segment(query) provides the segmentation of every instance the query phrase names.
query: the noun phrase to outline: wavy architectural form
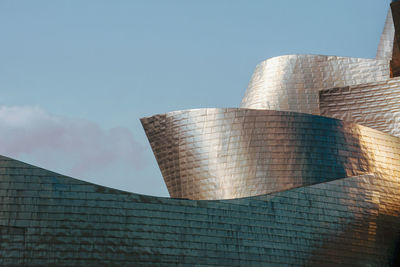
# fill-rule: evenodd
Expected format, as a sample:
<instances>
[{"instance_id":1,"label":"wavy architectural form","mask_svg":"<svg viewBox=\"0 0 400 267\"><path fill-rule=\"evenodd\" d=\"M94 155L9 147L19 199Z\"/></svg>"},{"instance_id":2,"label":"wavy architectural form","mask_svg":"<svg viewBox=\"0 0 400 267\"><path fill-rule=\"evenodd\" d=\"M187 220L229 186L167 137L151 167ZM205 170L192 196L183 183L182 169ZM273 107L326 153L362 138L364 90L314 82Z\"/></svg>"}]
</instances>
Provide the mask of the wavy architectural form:
<instances>
[{"instance_id":1,"label":"wavy architectural form","mask_svg":"<svg viewBox=\"0 0 400 267\"><path fill-rule=\"evenodd\" d=\"M177 198L202 199L227 199L260 195L337 179L369 173L383 173L400 177L400 139L378 131L352 123L313 115L298 113L267 110L235 109L198 109L174 112L142 119L143 124L171 196Z\"/></svg>"},{"instance_id":2,"label":"wavy architectural form","mask_svg":"<svg viewBox=\"0 0 400 267\"><path fill-rule=\"evenodd\" d=\"M320 107L321 115L339 119L358 123L398 137L400 137L400 78L394 78L386 81L338 88L329 89L320 91Z\"/></svg>"},{"instance_id":3,"label":"wavy architectural form","mask_svg":"<svg viewBox=\"0 0 400 267\"><path fill-rule=\"evenodd\" d=\"M400 179L371 174L341 179L263 196L221 201L201 201L144 196L125 192L83 182L0 156L0 247L0 266L187 266L200 265L223 266L391 266L396 263L398 250L396 246L400 236Z\"/></svg>"},{"instance_id":4,"label":"wavy architectural form","mask_svg":"<svg viewBox=\"0 0 400 267\"><path fill-rule=\"evenodd\" d=\"M251 79L241 104L241 108L264 109L271 109L285 111L290 111L307 113L319 115L319 90L332 88L386 80L390 77L390 65L387 59L381 60L312 55L290 55L272 58L264 61L257 66Z\"/></svg>"},{"instance_id":5,"label":"wavy architectural form","mask_svg":"<svg viewBox=\"0 0 400 267\"><path fill-rule=\"evenodd\" d=\"M370 172L371 165L383 167L389 164L393 174L398 175L399 163L392 164L392 159L398 160L399 149L398 139L368 130L353 123L340 123L336 121L304 114L319 114L361 124L399 137L400 84L396 78L392 79L396 53L395 24L400 8L400 3L393 3L387 17L376 59L365 59L309 55L295 55L276 57L260 63L254 72L239 109L213 109L178 111L142 119L142 123L150 142L171 196L194 199L224 199L259 195ZM377 156L380 152L374 145L382 143L397 156L384 158ZM344 138L344 142L331 142L336 138ZM372 140L370 146L365 144L364 139ZM277 111L293 111L304 113L299 114Z\"/></svg>"},{"instance_id":6,"label":"wavy architectural form","mask_svg":"<svg viewBox=\"0 0 400 267\"><path fill-rule=\"evenodd\" d=\"M303 55L278 57L262 62L256 69L240 108L187 110L152 116L141 120L172 198L151 197L115 190L81 181L0 156L0 265L5 266L110 266L135 266L139 265L174 266L210 265L215 266L400 266L400 141L399 124L400 94L398 30L400 19L400 2L394 2L391 6L375 60Z\"/></svg>"},{"instance_id":7,"label":"wavy architectural form","mask_svg":"<svg viewBox=\"0 0 400 267\"><path fill-rule=\"evenodd\" d=\"M400 2L394 3L388 13L384 29L377 52L376 59L349 58L332 56L308 55L290 55L277 57L265 60L257 66L251 79L241 104L241 108L266 109L301 112L320 115L318 93L322 90L338 87L352 86L364 83L386 81L391 77L396 77L400 75L400 55L399 48L400 32L395 30L400 27Z\"/></svg>"}]
</instances>

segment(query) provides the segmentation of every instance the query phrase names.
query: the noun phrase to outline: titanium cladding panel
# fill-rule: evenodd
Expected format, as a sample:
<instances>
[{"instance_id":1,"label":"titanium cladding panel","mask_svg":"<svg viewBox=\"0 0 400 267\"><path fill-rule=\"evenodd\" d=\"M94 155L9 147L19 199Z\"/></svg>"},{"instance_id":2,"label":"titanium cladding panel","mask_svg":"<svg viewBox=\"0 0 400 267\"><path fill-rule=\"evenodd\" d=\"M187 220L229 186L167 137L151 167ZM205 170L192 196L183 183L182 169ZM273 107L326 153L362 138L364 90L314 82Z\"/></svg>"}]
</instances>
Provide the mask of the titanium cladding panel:
<instances>
[{"instance_id":1,"label":"titanium cladding panel","mask_svg":"<svg viewBox=\"0 0 400 267\"><path fill-rule=\"evenodd\" d=\"M395 78L389 80L373 83L357 85L346 87L329 89L320 91L320 107L321 115L361 124L395 136L400 137L400 78Z\"/></svg>"},{"instance_id":2,"label":"titanium cladding panel","mask_svg":"<svg viewBox=\"0 0 400 267\"><path fill-rule=\"evenodd\" d=\"M171 197L195 199L230 199L265 194L346 177L370 173L378 173L396 177L400 177L400 139L356 124L313 115L265 110L231 109L199 109L174 112L142 119L143 125L159 165Z\"/></svg>"},{"instance_id":3,"label":"titanium cladding panel","mask_svg":"<svg viewBox=\"0 0 400 267\"><path fill-rule=\"evenodd\" d=\"M199 201L146 196L119 191L70 178L0 156L0 229L1 237L0 266L183 266L205 265L218 266L389 266L394 263L400 226L400 180L372 174L347 178L263 196L223 201Z\"/></svg>"},{"instance_id":4,"label":"titanium cladding panel","mask_svg":"<svg viewBox=\"0 0 400 267\"><path fill-rule=\"evenodd\" d=\"M393 266L400 263L400 151L399 124L399 79L389 79L390 75L397 76L400 70L399 33L394 27L400 23L400 2L392 4L377 53L377 60L305 55L283 56L267 60L258 65L247 90L240 109L203 109L179 111L141 119L171 196L177 198L191 198L197 200L163 198L139 195L87 183L0 156L0 265L58 266L141 265L171 266L178 265L249 266ZM350 121L343 121L304 113L321 114ZM262 110L271 108L284 111ZM361 123L374 129L353 123Z\"/></svg>"},{"instance_id":5,"label":"titanium cladding panel","mask_svg":"<svg viewBox=\"0 0 400 267\"><path fill-rule=\"evenodd\" d=\"M394 38L395 30L391 9L389 9L388 13L384 27L384 30L381 36L376 56L376 59L388 59L388 60L392 59L393 47Z\"/></svg>"},{"instance_id":6,"label":"titanium cladding panel","mask_svg":"<svg viewBox=\"0 0 400 267\"><path fill-rule=\"evenodd\" d=\"M299 112L319 115L319 90L371 82L381 81L389 79L390 75L390 68L389 59L382 60L313 55L290 55L272 58L264 61L257 65L249 84L241 104L240 108L263 109L268 109Z\"/></svg>"}]
</instances>

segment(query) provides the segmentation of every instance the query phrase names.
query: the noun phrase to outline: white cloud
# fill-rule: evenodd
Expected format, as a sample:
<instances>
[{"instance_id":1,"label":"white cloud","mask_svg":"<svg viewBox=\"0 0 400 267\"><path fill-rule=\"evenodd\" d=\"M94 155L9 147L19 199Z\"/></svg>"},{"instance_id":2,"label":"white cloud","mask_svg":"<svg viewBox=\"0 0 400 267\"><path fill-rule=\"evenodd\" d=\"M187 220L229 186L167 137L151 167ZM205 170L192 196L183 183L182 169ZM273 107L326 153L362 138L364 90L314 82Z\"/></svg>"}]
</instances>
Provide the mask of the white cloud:
<instances>
[{"instance_id":1,"label":"white cloud","mask_svg":"<svg viewBox=\"0 0 400 267\"><path fill-rule=\"evenodd\" d=\"M22 156L29 156L33 158L44 167L51 168L53 164L68 166L68 174L80 176L95 169L106 168L115 163L122 164L139 170L144 164L143 159L144 147L135 141L132 132L126 128L119 127L106 130L99 127L96 123L80 119L73 119L57 116L50 114L38 107L24 106L0 106L0 154L11 157L18 158Z\"/></svg>"}]
</instances>

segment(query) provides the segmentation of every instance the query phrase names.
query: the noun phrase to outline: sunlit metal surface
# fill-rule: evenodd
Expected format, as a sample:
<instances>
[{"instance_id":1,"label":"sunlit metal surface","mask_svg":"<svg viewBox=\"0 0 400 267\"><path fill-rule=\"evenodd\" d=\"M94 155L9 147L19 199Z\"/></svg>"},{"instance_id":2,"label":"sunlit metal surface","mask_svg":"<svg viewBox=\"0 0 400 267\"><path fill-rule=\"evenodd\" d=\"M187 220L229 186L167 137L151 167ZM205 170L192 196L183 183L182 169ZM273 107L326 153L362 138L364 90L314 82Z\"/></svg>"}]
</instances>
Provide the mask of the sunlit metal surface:
<instances>
[{"instance_id":1,"label":"sunlit metal surface","mask_svg":"<svg viewBox=\"0 0 400 267\"><path fill-rule=\"evenodd\" d=\"M398 177L386 177L374 174L346 178L263 196L240 199L217 201L185 200L138 195L96 185L70 178L13 160L0 157L0 229L1 237L0 266L222 266L396 266L396 244L399 239L400 219L400 185Z\"/></svg>"},{"instance_id":2,"label":"sunlit metal surface","mask_svg":"<svg viewBox=\"0 0 400 267\"><path fill-rule=\"evenodd\" d=\"M376 83L364 84L347 87L329 89L320 91L320 107L321 115L358 123L390 134L395 136L400 137L400 77Z\"/></svg>"},{"instance_id":3,"label":"sunlit metal surface","mask_svg":"<svg viewBox=\"0 0 400 267\"><path fill-rule=\"evenodd\" d=\"M261 63L257 68L242 103L242 108L185 110L152 116L141 120L169 190L172 198L151 197L121 191L81 181L0 156L0 265L5 266L307 266L400 266L400 78L395 78L400 72L397 30L400 22L400 2L393 1L377 53L377 60L303 55L277 57Z\"/></svg>"},{"instance_id":4,"label":"sunlit metal surface","mask_svg":"<svg viewBox=\"0 0 400 267\"><path fill-rule=\"evenodd\" d=\"M400 139L356 124L318 116L298 113L266 110L234 109L198 109L174 112L142 119L142 123L150 142L171 196L194 199L226 199L259 195L341 178L368 173L388 173L400 176Z\"/></svg>"},{"instance_id":5,"label":"sunlit metal surface","mask_svg":"<svg viewBox=\"0 0 400 267\"><path fill-rule=\"evenodd\" d=\"M393 20L391 9L389 9L388 13L384 27L383 33L382 33L376 56L376 59L387 59L392 60L393 46L395 29L394 25Z\"/></svg>"},{"instance_id":6,"label":"sunlit metal surface","mask_svg":"<svg viewBox=\"0 0 400 267\"><path fill-rule=\"evenodd\" d=\"M396 20L400 11L400 5L393 3L389 11L377 53L377 59L367 59L312 55L291 55L272 58L262 62L256 68L239 109L203 109L172 112L142 119L142 123L150 142L171 196L194 199L225 199L259 195L371 172L392 175L399 175L400 153L399 139L391 135L400 136L399 128L400 90L398 79L392 79L396 50ZM347 121L343 122L307 114L319 114ZM386 157L382 157L382 152L377 145L392 153ZM355 123L374 128L378 131L363 127Z\"/></svg>"},{"instance_id":7,"label":"sunlit metal surface","mask_svg":"<svg viewBox=\"0 0 400 267\"><path fill-rule=\"evenodd\" d=\"M291 55L272 58L262 62L257 66L251 79L241 104L241 108L266 109L301 112L319 115L319 90L371 82L381 81L389 79L390 75L390 67L389 60L382 60L338 57L334 56L300 55Z\"/></svg>"},{"instance_id":8,"label":"sunlit metal surface","mask_svg":"<svg viewBox=\"0 0 400 267\"><path fill-rule=\"evenodd\" d=\"M386 21L377 52L376 59L351 58L331 56L313 55L291 55L275 57L264 61L257 65L241 103L241 108L264 109L301 112L319 115L319 100L318 93L320 90L388 80L392 76L398 76L400 72L400 55L398 45L396 41L394 43L395 29L392 17L392 10L395 12L395 23L400 23L400 2L392 4L392 9L389 10Z\"/></svg>"}]
</instances>

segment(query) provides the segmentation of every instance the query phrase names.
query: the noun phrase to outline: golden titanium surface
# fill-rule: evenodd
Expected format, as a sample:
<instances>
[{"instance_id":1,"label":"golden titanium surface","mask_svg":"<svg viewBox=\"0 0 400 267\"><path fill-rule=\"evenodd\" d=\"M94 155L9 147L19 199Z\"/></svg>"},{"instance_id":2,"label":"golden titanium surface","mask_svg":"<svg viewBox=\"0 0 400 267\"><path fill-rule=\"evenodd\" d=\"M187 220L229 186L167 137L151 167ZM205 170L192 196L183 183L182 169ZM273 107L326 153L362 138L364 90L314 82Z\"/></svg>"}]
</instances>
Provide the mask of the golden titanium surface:
<instances>
[{"instance_id":1,"label":"golden titanium surface","mask_svg":"<svg viewBox=\"0 0 400 267\"><path fill-rule=\"evenodd\" d=\"M396 24L400 22L400 2L391 5L375 59L368 59L313 55L290 55L271 58L258 64L251 79L240 107L228 109L199 109L171 112L141 119L143 125L171 196L177 198L204 199L227 199L260 195L352 176L369 175L388 181L400 178L400 78L392 78L398 71L396 66L398 52Z\"/></svg>"},{"instance_id":2,"label":"golden titanium surface","mask_svg":"<svg viewBox=\"0 0 400 267\"><path fill-rule=\"evenodd\" d=\"M348 122L307 114L267 110L233 109L199 109L174 112L141 119L171 196L177 198L204 199L212 200L238 198L265 194L346 177L367 174L374 174L382 176L400 175L400 139L367 127Z\"/></svg>"}]
</instances>

